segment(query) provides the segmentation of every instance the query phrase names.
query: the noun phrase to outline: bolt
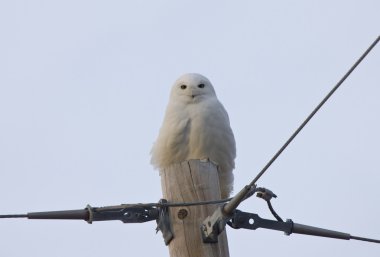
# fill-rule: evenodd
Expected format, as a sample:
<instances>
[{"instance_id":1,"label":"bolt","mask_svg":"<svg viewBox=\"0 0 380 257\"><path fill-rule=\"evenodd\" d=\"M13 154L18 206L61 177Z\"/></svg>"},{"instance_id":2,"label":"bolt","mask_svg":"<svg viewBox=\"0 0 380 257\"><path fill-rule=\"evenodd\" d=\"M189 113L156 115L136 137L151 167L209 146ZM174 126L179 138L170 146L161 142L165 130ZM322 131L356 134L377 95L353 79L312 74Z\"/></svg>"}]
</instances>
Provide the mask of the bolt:
<instances>
[{"instance_id":1,"label":"bolt","mask_svg":"<svg viewBox=\"0 0 380 257\"><path fill-rule=\"evenodd\" d=\"M177 212L179 213L177 214L179 219L183 220L188 215L188 211L185 209L181 209Z\"/></svg>"}]
</instances>

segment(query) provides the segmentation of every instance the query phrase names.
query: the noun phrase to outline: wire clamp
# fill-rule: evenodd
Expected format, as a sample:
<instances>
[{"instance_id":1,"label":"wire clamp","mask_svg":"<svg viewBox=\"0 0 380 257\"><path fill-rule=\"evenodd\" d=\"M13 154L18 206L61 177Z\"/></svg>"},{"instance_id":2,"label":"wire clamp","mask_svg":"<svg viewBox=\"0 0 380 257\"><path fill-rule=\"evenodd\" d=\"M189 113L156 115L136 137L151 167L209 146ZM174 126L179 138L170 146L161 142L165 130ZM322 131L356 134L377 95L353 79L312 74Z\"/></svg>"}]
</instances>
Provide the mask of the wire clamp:
<instances>
[{"instance_id":1,"label":"wire clamp","mask_svg":"<svg viewBox=\"0 0 380 257\"><path fill-rule=\"evenodd\" d=\"M272 192L271 190L264 188L258 188L256 189L257 193L256 196L259 198L261 198L265 200L265 201L269 201L273 198L277 198L277 195Z\"/></svg>"},{"instance_id":2,"label":"wire clamp","mask_svg":"<svg viewBox=\"0 0 380 257\"><path fill-rule=\"evenodd\" d=\"M169 202L165 199L160 199L159 204L160 207L158 208L159 214L157 220L156 218L157 225L156 232L161 231L162 232L165 244L168 245L174 237L173 232L172 234L170 219L169 215L168 206L164 206Z\"/></svg>"},{"instance_id":3,"label":"wire clamp","mask_svg":"<svg viewBox=\"0 0 380 257\"><path fill-rule=\"evenodd\" d=\"M227 216L223 211L223 206L221 206L216 209L212 215L207 217L202 223L201 226L201 230L202 238L204 243L217 243L218 241L218 236L225 228L225 226L227 222L231 217Z\"/></svg>"}]
</instances>

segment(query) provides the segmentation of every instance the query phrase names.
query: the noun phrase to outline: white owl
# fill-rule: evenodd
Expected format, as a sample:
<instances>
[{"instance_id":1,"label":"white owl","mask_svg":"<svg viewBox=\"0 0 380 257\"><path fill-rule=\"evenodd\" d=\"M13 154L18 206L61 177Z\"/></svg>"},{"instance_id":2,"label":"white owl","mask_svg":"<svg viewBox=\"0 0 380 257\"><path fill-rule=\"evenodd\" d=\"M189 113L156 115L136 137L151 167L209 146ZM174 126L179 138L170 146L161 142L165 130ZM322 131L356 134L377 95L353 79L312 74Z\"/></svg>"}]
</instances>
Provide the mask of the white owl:
<instances>
[{"instance_id":1,"label":"white owl","mask_svg":"<svg viewBox=\"0 0 380 257\"><path fill-rule=\"evenodd\" d=\"M217 164L218 168L221 193L221 198L227 198L230 194L233 188L233 178L234 160L236 156L236 150L234 136L230 124L227 112L217 98L216 94L212 85L208 79L200 74L190 73L182 76L177 80L172 88L171 93L164 120L157 139L151 151L151 163L156 168L162 169L176 163L192 159L209 159Z\"/></svg>"}]
</instances>

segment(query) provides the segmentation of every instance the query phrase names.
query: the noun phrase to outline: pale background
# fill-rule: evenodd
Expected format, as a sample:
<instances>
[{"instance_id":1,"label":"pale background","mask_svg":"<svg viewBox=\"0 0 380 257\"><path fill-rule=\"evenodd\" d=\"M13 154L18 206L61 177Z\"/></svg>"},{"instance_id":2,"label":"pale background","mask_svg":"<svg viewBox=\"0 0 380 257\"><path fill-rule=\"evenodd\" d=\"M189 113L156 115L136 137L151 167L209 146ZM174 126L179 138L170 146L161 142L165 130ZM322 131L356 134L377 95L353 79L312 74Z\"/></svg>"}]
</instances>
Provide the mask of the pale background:
<instances>
[{"instance_id":1,"label":"pale background","mask_svg":"<svg viewBox=\"0 0 380 257\"><path fill-rule=\"evenodd\" d=\"M171 85L178 76L186 72L199 72L210 78L220 99L229 113L237 144L235 187L237 191L252 179L324 96L380 33L380 1L71 1L13 1L0 0L0 214L84 208L88 204L95 206L158 201L161 196L159 175L149 164L149 153L162 121ZM379 182L380 178L379 148L380 144L380 44L371 53L261 179L258 185L270 188L279 196L272 204L283 218L291 218L296 222L347 232L354 235L380 238ZM0 256L9 257L34 256L115 256L168 256L161 234L155 234L155 222L125 225L119 222L99 222L89 225L83 221L0 220ZM380 256L380 245L362 242L337 240L296 235L285 236L280 232L265 230L232 230L228 228L230 256ZM264 202L253 197L239 208L245 211L258 213L263 217L272 218Z\"/></svg>"}]
</instances>

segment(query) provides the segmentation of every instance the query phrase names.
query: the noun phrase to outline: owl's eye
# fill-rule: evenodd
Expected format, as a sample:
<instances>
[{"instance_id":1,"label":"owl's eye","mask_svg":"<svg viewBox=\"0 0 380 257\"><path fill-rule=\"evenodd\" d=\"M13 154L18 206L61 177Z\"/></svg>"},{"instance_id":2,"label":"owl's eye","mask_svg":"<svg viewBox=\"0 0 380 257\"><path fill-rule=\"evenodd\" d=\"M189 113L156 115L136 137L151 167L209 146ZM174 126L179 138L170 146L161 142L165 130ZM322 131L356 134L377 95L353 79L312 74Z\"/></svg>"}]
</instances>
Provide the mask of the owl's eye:
<instances>
[{"instance_id":1,"label":"owl's eye","mask_svg":"<svg viewBox=\"0 0 380 257\"><path fill-rule=\"evenodd\" d=\"M188 87L185 85L181 85L180 88L184 90L185 89Z\"/></svg>"},{"instance_id":2,"label":"owl's eye","mask_svg":"<svg viewBox=\"0 0 380 257\"><path fill-rule=\"evenodd\" d=\"M204 88L205 86L205 84L199 84L198 87L200 88Z\"/></svg>"}]
</instances>

